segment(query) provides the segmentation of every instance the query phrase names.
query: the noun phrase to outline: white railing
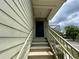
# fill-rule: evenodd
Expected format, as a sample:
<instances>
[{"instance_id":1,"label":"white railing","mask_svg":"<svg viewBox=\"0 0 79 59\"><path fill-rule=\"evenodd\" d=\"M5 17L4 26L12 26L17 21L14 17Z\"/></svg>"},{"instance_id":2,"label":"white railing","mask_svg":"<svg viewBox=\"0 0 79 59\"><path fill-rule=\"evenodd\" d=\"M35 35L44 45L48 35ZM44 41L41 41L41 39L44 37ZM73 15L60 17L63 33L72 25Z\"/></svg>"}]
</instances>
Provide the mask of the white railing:
<instances>
[{"instance_id":1,"label":"white railing","mask_svg":"<svg viewBox=\"0 0 79 59\"><path fill-rule=\"evenodd\" d=\"M31 31L26 39L26 40L19 53L16 59L27 59L28 57L29 52L31 44L33 38L32 31Z\"/></svg>"},{"instance_id":2,"label":"white railing","mask_svg":"<svg viewBox=\"0 0 79 59\"><path fill-rule=\"evenodd\" d=\"M49 35L52 43L53 42L54 43L52 47L54 47L54 51L57 52L58 52L57 50L58 48L61 52L62 50L63 56L60 58L58 59L79 59L79 51L74 47L67 41L57 33L52 29L50 27L49 31Z\"/></svg>"}]
</instances>

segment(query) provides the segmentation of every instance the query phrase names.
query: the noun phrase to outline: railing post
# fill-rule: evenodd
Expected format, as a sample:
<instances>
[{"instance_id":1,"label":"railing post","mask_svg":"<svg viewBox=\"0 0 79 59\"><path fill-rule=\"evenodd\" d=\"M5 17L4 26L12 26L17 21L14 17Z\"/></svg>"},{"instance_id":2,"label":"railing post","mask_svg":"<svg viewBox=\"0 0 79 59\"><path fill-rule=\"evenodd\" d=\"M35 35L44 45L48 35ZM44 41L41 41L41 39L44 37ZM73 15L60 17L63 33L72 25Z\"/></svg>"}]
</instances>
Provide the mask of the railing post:
<instances>
[{"instance_id":1,"label":"railing post","mask_svg":"<svg viewBox=\"0 0 79 59\"><path fill-rule=\"evenodd\" d=\"M79 58L79 53L77 51L78 56Z\"/></svg>"},{"instance_id":2,"label":"railing post","mask_svg":"<svg viewBox=\"0 0 79 59\"><path fill-rule=\"evenodd\" d=\"M73 50L71 46L71 52L74 58Z\"/></svg>"},{"instance_id":3,"label":"railing post","mask_svg":"<svg viewBox=\"0 0 79 59\"><path fill-rule=\"evenodd\" d=\"M68 59L79 59L79 51L68 42L62 37L60 35L58 35L58 33L55 32L53 29L50 29L50 34L54 38L54 45L55 47L54 47L56 51L56 45L59 44L60 47L59 47L63 52L67 53L69 55L69 58ZM57 44L56 44L57 41ZM75 54L77 54L75 55ZM61 57L61 56L60 57ZM67 58L66 59L67 59Z\"/></svg>"}]
</instances>

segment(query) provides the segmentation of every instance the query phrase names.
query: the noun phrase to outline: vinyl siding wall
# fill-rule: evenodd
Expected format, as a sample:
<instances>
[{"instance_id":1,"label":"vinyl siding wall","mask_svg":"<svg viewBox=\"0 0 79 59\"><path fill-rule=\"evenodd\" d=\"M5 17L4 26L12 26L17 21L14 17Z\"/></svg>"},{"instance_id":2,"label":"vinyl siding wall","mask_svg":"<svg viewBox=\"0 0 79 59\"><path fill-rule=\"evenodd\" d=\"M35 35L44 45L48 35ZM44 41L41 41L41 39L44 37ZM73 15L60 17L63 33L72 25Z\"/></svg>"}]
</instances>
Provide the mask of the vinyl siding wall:
<instances>
[{"instance_id":1,"label":"vinyl siding wall","mask_svg":"<svg viewBox=\"0 0 79 59\"><path fill-rule=\"evenodd\" d=\"M30 32L33 28L33 18L32 11L31 0L0 0L0 51L7 49L13 46L24 42ZM4 58L3 58L0 56L2 59L6 59Z\"/></svg>"}]
</instances>

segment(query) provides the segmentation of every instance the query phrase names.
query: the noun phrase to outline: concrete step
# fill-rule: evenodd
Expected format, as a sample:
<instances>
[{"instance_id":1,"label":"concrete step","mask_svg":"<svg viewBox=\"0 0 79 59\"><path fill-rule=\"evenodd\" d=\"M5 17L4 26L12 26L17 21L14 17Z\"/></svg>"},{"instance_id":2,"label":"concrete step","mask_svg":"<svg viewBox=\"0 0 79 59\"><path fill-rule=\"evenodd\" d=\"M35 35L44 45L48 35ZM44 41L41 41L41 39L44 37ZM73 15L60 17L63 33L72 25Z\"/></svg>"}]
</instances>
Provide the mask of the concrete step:
<instances>
[{"instance_id":1,"label":"concrete step","mask_svg":"<svg viewBox=\"0 0 79 59\"><path fill-rule=\"evenodd\" d=\"M47 40L33 40L33 42L47 42Z\"/></svg>"},{"instance_id":2,"label":"concrete step","mask_svg":"<svg viewBox=\"0 0 79 59\"><path fill-rule=\"evenodd\" d=\"M47 40L43 38L37 38L32 41L34 42L47 42Z\"/></svg>"},{"instance_id":3,"label":"concrete step","mask_svg":"<svg viewBox=\"0 0 79 59\"><path fill-rule=\"evenodd\" d=\"M49 45L41 45L43 44L39 45L38 44L36 45L31 45L31 47L49 47Z\"/></svg>"},{"instance_id":4,"label":"concrete step","mask_svg":"<svg viewBox=\"0 0 79 59\"><path fill-rule=\"evenodd\" d=\"M50 47L44 47L46 46L42 47L31 47L30 51L32 52L33 50L33 52L36 51L34 52L39 51L50 51Z\"/></svg>"},{"instance_id":5,"label":"concrete step","mask_svg":"<svg viewBox=\"0 0 79 59\"><path fill-rule=\"evenodd\" d=\"M48 46L48 42L32 42L32 46Z\"/></svg>"},{"instance_id":6,"label":"concrete step","mask_svg":"<svg viewBox=\"0 0 79 59\"><path fill-rule=\"evenodd\" d=\"M34 39L31 46L29 55L28 59L53 59L54 56L53 53L52 53L48 43L46 39L42 38L38 38Z\"/></svg>"},{"instance_id":7,"label":"concrete step","mask_svg":"<svg viewBox=\"0 0 79 59\"><path fill-rule=\"evenodd\" d=\"M30 52L29 55L28 59L53 59L53 53L50 51L41 51L39 52Z\"/></svg>"},{"instance_id":8,"label":"concrete step","mask_svg":"<svg viewBox=\"0 0 79 59\"><path fill-rule=\"evenodd\" d=\"M48 44L48 42L32 42L32 44Z\"/></svg>"}]
</instances>

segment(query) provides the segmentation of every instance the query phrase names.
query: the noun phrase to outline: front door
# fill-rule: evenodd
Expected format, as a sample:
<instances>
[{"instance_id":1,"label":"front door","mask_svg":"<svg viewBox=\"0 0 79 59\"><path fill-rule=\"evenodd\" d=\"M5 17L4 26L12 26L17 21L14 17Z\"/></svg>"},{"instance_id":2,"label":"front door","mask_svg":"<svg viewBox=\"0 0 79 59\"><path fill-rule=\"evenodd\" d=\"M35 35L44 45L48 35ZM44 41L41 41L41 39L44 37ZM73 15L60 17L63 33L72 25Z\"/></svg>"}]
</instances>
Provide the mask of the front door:
<instances>
[{"instance_id":1,"label":"front door","mask_svg":"<svg viewBox=\"0 0 79 59\"><path fill-rule=\"evenodd\" d=\"M44 21L36 21L36 37L44 37Z\"/></svg>"}]
</instances>

